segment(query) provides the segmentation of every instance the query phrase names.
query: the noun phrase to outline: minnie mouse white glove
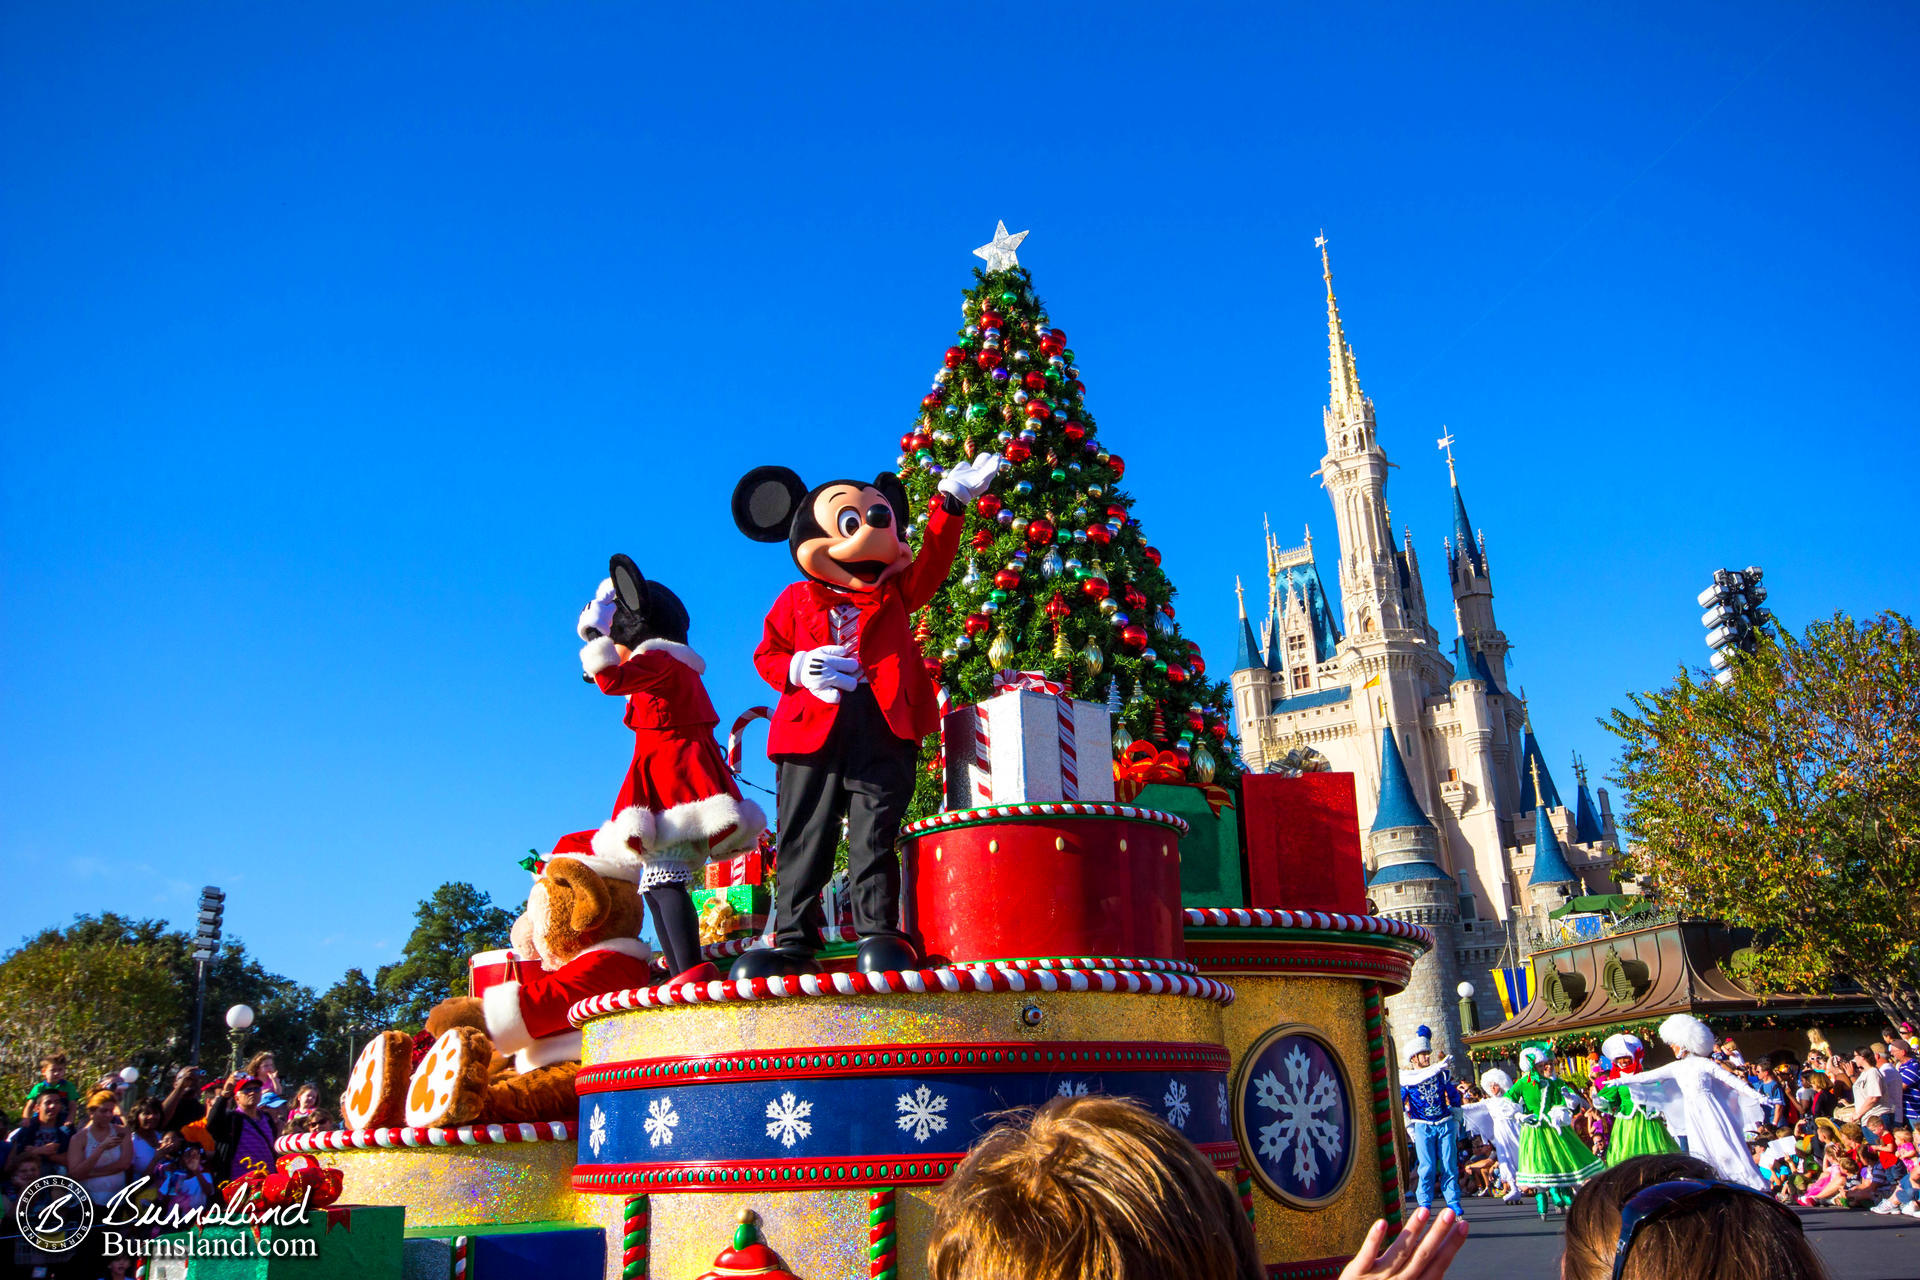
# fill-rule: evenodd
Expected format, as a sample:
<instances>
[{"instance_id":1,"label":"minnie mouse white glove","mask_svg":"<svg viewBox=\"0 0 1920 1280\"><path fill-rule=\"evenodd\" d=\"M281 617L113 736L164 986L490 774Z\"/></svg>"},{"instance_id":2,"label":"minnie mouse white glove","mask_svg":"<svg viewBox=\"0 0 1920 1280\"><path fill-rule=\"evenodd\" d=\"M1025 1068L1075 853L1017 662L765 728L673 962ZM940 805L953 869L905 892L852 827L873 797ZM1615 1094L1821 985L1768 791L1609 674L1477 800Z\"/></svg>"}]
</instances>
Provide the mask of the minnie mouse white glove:
<instances>
[{"instance_id":1,"label":"minnie mouse white glove","mask_svg":"<svg viewBox=\"0 0 1920 1280\"><path fill-rule=\"evenodd\" d=\"M796 652L790 661L788 678L792 683L813 693L827 703L838 703L841 693L857 687L862 670L858 659L850 656L847 644L837 644Z\"/></svg>"},{"instance_id":2,"label":"minnie mouse white glove","mask_svg":"<svg viewBox=\"0 0 1920 1280\"><path fill-rule=\"evenodd\" d=\"M1001 465L1001 457L993 453L981 453L971 461L950 468L938 486L938 491L963 503L970 503L986 491Z\"/></svg>"},{"instance_id":3,"label":"minnie mouse white glove","mask_svg":"<svg viewBox=\"0 0 1920 1280\"><path fill-rule=\"evenodd\" d=\"M589 641L610 634L616 603L613 584L610 578L603 580L592 601L582 609L577 622L577 633L583 641Z\"/></svg>"}]
</instances>

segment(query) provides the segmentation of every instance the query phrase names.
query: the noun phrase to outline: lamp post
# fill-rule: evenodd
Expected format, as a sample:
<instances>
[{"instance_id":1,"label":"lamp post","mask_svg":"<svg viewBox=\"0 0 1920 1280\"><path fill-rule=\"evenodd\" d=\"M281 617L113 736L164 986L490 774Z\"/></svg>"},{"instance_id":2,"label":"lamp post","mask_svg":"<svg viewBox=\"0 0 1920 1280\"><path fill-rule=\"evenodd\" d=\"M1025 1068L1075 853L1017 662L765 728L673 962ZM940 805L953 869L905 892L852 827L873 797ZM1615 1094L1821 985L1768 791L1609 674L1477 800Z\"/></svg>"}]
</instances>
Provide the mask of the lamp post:
<instances>
[{"instance_id":1,"label":"lamp post","mask_svg":"<svg viewBox=\"0 0 1920 1280\"><path fill-rule=\"evenodd\" d=\"M244 1004L236 1004L227 1011L225 1020L229 1029L229 1039L231 1047L229 1075L239 1074L243 1048L248 1032L255 1020L254 1010Z\"/></svg>"},{"instance_id":2,"label":"lamp post","mask_svg":"<svg viewBox=\"0 0 1920 1280\"><path fill-rule=\"evenodd\" d=\"M133 1085L140 1079L140 1073L137 1067L129 1065L117 1074L122 1086L122 1103L123 1113L130 1113L133 1098Z\"/></svg>"},{"instance_id":3,"label":"lamp post","mask_svg":"<svg viewBox=\"0 0 1920 1280\"><path fill-rule=\"evenodd\" d=\"M1477 990L1471 981L1461 981L1455 989L1460 1001L1459 1008L1459 1015L1463 1032L1471 1034L1478 1031L1477 1014L1473 999Z\"/></svg>"}]
</instances>

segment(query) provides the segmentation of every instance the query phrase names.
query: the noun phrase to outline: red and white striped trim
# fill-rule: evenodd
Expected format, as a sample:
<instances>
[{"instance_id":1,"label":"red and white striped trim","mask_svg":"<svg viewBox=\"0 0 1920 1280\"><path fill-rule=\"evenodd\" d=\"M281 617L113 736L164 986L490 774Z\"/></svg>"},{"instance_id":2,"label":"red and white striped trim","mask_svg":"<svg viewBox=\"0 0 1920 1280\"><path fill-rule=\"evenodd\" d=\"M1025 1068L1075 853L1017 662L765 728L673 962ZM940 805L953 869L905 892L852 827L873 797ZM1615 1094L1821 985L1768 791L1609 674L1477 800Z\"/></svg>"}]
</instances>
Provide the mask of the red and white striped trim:
<instances>
[{"instance_id":1,"label":"red and white striped trim","mask_svg":"<svg viewBox=\"0 0 1920 1280\"><path fill-rule=\"evenodd\" d=\"M733 723L729 733L726 754L726 761L730 770L736 775L740 774L744 731L755 720L770 719L771 711L767 706L755 706L740 714Z\"/></svg>"},{"instance_id":2,"label":"red and white striped trim","mask_svg":"<svg viewBox=\"0 0 1920 1280\"><path fill-rule=\"evenodd\" d=\"M716 960L735 958L762 942L762 938L756 935L722 940L721 942L703 945L702 950L705 959ZM839 942L858 942L861 938L857 931L849 927L824 927L815 931L821 945L829 945Z\"/></svg>"},{"instance_id":3,"label":"red and white striped trim","mask_svg":"<svg viewBox=\"0 0 1920 1280\"><path fill-rule=\"evenodd\" d=\"M1038 970L1103 969L1150 972L1185 973L1199 973L1199 966L1189 962L1147 957L1120 957L1081 956L1077 957L1044 957L990 961L991 967L1024 971Z\"/></svg>"},{"instance_id":4,"label":"red and white striped trim","mask_svg":"<svg viewBox=\"0 0 1920 1280\"><path fill-rule=\"evenodd\" d=\"M284 1136L276 1140L273 1148L280 1154L379 1149L478 1146L573 1140L577 1129L573 1122L553 1121L504 1125L475 1125L450 1128L402 1127L331 1131Z\"/></svg>"},{"instance_id":5,"label":"red and white striped trim","mask_svg":"<svg viewBox=\"0 0 1920 1280\"><path fill-rule=\"evenodd\" d=\"M1188 832L1188 825L1184 819L1174 814L1115 803L1083 802L1027 803L949 810L910 824L902 830L903 838L955 826L972 825L996 821L1081 817L1116 818L1149 822L1169 827L1182 834Z\"/></svg>"},{"instance_id":6,"label":"red and white striped trim","mask_svg":"<svg viewBox=\"0 0 1920 1280\"><path fill-rule=\"evenodd\" d=\"M1231 908L1208 907L1184 909L1185 923L1190 926L1219 927L1296 928L1367 933L1420 940L1431 946L1434 940L1431 931L1420 925L1380 916L1264 908Z\"/></svg>"},{"instance_id":7,"label":"red and white striped trim","mask_svg":"<svg viewBox=\"0 0 1920 1280\"><path fill-rule=\"evenodd\" d=\"M982 965L873 973L847 972L667 985L608 993L576 1002L568 1011L569 1022L577 1027L597 1017L630 1010L692 1004L824 996L901 995L988 992L1097 992L1194 997L1225 1005L1234 1000L1233 988L1216 980L1200 976L1112 970L1042 969L1022 971Z\"/></svg>"}]
</instances>

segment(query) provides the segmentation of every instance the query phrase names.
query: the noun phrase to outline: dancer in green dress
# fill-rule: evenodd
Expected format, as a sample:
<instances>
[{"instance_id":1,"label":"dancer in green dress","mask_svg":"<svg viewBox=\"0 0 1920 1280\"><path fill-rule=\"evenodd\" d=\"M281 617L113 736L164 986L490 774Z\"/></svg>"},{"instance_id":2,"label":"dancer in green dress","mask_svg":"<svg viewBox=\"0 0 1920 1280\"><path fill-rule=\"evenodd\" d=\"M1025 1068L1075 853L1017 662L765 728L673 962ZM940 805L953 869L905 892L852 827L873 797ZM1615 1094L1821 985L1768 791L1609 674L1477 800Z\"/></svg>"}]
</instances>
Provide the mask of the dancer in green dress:
<instances>
[{"instance_id":1,"label":"dancer in green dress","mask_svg":"<svg viewBox=\"0 0 1920 1280\"><path fill-rule=\"evenodd\" d=\"M1608 1061L1608 1083L1594 1092L1595 1108L1614 1116L1604 1160L1609 1168L1635 1156L1679 1153L1681 1149L1658 1109L1634 1098L1628 1085L1618 1081L1620 1076L1635 1074L1642 1070L1645 1044L1637 1037L1615 1033L1601 1045L1601 1056Z\"/></svg>"},{"instance_id":2,"label":"dancer in green dress","mask_svg":"<svg viewBox=\"0 0 1920 1280\"><path fill-rule=\"evenodd\" d=\"M1562 1081L1541 1071L1550 1054L1544 1046L1530 1045L1522 1049L1518 1059L1524 1073L1508 1095L1522 1108L1518 1179L1521 1186L1535 1188L1537 1209L1543 1219L1547 1216L1549 1203L1562 1210L1571 1205L1573 1190L1602 1170L1603 1164L1571 1130L1572 1093Z\"/></svg>"}]
</instances>

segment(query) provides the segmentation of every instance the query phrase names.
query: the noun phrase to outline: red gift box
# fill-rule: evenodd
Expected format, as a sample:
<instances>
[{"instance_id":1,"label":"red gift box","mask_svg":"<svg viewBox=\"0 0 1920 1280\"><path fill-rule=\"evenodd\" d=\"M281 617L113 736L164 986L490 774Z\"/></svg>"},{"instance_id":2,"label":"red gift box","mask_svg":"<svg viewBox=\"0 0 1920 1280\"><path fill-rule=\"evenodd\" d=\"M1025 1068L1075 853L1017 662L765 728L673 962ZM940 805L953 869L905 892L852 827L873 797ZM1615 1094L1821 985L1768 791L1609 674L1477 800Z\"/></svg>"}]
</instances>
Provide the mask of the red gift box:
<instances>
[{"instance_id":1,"label":"red gift box","mask_svg":"<svg viewBox=\"0 0 1920 1280\"><path fill-rule=\"evenodd\" d=\"M1365 911L1365 871L1360 844L1354 774L1342 772L1315 772L1292 777L1251 773L1242 777L1244 830L1250 906L1351 913Z\"/></svg>"},{"instance_id":2,"label":"red gift box","mask_svg":"<svg viewBox=\"0 0 1920 1280\"><path fill-rule=\"evenodd\" d=\"M739 854L729 859L708 863L705 868L705 888L718 889L739 886L760 886L766 883L766 860L762 851L757 848Z\"/></svg>"}]
</instances>

